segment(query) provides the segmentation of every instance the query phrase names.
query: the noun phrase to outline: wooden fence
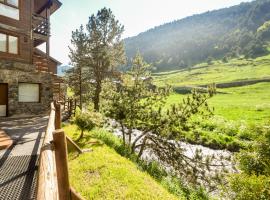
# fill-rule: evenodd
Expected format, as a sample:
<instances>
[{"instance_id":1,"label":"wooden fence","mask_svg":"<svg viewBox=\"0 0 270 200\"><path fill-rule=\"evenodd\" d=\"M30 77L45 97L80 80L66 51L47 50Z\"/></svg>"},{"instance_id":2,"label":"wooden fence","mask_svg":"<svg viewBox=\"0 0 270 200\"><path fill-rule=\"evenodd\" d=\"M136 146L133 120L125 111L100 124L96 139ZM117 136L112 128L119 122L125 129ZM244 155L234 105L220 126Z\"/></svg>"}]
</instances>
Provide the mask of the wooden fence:
<instances>
[{"instance_id":1,"label":"wooden fence","mask_svg":"<svg viewBox=\"0 0 270 200\"><path fill-rule=\"evenodd\" d=\"M68 163L67 142L72 145L81 153L83 152L79 148L70 138L66 137L64 132L61 128L61 108L60 104L56 103L51 103L51 110L48 123L46 132L44 137L44 141L41 150L40 157L38 174L37 193L37 200L83 200L83 198L71 187L69 182L68 167Z\"/></svg>"}]
</instances>

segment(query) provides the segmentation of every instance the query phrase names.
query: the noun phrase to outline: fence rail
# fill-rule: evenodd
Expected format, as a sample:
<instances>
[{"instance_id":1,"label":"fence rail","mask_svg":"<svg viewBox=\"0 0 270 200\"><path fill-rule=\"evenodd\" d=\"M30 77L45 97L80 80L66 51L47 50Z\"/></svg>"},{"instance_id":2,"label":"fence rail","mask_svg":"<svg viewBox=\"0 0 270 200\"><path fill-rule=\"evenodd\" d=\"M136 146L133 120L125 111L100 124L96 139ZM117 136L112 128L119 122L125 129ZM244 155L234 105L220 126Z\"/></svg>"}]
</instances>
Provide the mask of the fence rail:
<instances>
[{"instance_id":1,"label":"fence rail","mask_svg":"<svg viewBox=\"0 0 270 200\"><path fill-rule=\"evenodd\" d=\"M60 104L56 103L51 103L51 109L46 132L44 137L44 141L41 150L40 157L38 174L37 195L37 200L84 200L70 185L69 181L68 168L67 143L68 142L72 144L72 142L70 142L70 138L67 139L63 130L61 130L61 108ZM79 148L79 153L83 152ZM78 149L78 146L75 147Z\"/></svg>"}]
</instances>

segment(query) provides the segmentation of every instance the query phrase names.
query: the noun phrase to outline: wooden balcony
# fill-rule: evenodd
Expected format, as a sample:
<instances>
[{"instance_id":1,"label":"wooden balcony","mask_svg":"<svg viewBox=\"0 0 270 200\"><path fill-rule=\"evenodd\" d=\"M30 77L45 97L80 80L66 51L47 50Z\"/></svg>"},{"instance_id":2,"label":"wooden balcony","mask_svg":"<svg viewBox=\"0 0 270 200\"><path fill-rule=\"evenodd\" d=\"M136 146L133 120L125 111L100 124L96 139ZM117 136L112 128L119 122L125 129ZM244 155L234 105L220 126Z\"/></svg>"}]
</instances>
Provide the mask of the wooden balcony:
<instances>
[{"instance_id":1,"label":"wooden balcony","mask_svg":"<svg viewBox=\"0 0 270 200\"><path fill-rule=\"evenodd\" d=\"M46 18L40 15L34 14L32 17L32 24L33 38L36 44L34 45L36 46L44 42L48 41L50 34L50 23L49 19Z\"/></svg>"}]
</instances>

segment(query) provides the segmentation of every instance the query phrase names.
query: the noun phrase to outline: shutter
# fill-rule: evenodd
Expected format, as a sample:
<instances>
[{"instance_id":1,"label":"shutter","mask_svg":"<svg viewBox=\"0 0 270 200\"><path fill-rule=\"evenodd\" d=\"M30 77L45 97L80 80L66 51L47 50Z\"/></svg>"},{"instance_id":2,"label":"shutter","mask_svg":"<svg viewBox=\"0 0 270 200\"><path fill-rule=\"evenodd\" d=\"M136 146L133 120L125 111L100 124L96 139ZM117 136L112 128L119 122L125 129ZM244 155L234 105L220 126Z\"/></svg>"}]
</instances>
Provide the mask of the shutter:
<instances>
[{"instance_id":1,"label":"shutter","mask_svg":"<svg viewBox=\"0 0 270 200\"><path fill-rule=\"evenodd\" d=\"M39 102L39 84L20 83L19 84L19 102Z\"/></svg>"}]
</instances>

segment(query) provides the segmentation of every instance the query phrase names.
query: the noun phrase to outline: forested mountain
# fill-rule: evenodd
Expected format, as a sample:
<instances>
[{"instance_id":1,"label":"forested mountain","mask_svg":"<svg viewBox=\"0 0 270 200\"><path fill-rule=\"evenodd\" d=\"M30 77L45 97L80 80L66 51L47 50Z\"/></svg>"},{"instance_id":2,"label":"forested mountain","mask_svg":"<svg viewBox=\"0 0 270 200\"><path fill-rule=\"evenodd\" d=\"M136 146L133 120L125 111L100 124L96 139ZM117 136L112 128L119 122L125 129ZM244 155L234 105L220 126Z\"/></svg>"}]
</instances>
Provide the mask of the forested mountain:
<instances>
[{"instance_id":1,"label":"forested mountain","mask_svg":"<svg viewBox=\"0 0 270 200\"><path fill-rule=\"evenodd\" d=\"M200 62L209 61L213 58L218 59L224 59L225 62L228 57L235 57L240 55L244 55L248 57L255 57L266 53L267 41L270 40L270 0L259 0L248 3L242 3L239 5L192 16L156 27L133 37L128 38L124 40L128 59L130 59L139 51L142 53L146 61L152 63L156 70L160 71L164 71L173 69L177 69L193 65Z\"/></svg>"}]
</instances>

